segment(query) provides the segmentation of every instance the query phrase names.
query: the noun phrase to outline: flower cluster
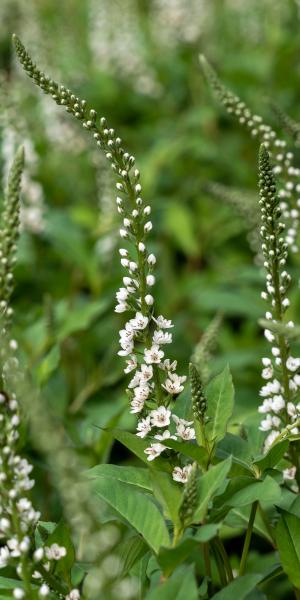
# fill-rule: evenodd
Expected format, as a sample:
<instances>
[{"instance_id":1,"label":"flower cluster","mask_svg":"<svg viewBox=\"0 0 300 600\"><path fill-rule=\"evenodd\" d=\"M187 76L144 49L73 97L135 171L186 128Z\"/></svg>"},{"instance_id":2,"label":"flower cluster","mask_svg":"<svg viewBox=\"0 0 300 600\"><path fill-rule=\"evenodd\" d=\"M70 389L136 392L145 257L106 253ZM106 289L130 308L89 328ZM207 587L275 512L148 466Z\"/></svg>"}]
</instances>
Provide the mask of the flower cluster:
<instances>
[{"instance_id":1,"label":"flower cluster","mask_svg":"<svg viewBox=\"0 0 300 600\"><path fill-rule=\"evenodd\" d=\"M267 432L266 447L270 446L278 435L281 429L297 420L300 408L300 404L294 404L300 385L300 377L298 373L300 366L300 358L291 357L288 341L283 332L276 332L276 325L283 325L285 312L289 306L289 300L286 294L291 278L285 269L288 245L282 236L285 226L280 220L281 212L280 204L276 194L275 180L266 146L262 145L260 150L259 161L259 181L261 218L262 224L260 231L262 240L262 249L264 257L264 266L266 270L266 290L262 292L262 298L270 304L270 309L266 313L266 318L270 323L270 329L265 329L265 336L272 346L271 357L265 357L261 360L263 364L262 377L266 381L260 392L263 401L258 411L264 415L260 425L261 430ZM294 323L290 321L285 324L290 328L294 328ZM294 427L291 432L297 434L298 428Z\"/></svg>"},{"instance_id":2,"label":"flower cluster","mask_svg":"<svg viewBox=\"0 0 300 600\"><path fill-rule=\"evenodd\" d=\"M147 250L147 237L152 228L151 207L143 201L139 170L135 166L135 158L123 149L122 141L108 125L105 118L98 119L96 111L88 109L86 101L78 98L68 89L49 78L34 64L20 40L14 35L14 41L18 57L25 71L46 94L50 94L56 103L63 106L92 133L98 147L102 149L113 170L117 177L117 210L124 220L119 235L126 246L119 249L121 265L127 271L123 279L123 285L116 294L117 302L115 309L117 313L130 313L130 318L120 331L120 348L119 355L126 358L125 374L134 373L128 385L128 392L130 399L131 413L139 414L138 433L146 436L149 432L157 440L145 451L150 461L155 458L167 447L160 442L174 435L166 427L177 418L172 414L169 405L182 391L186 376L181 376L176 373L177 361L172 362L165 355L165 345L172 343L172 335L169 330L173 327L172 322L161 315L156 317L154 311L154 297L152 291L155 282L154 267L156 263L156 256ZM182 420L176 424L176 435L183 439L194 439L195 433L190 423Z\"/></svg>"},{"instance_id":3,"label":"flower cluster","mask_svg":"<svg viewBox=\"0 0 300 600\"><path fill-rule=\"evenodd\" d=\"M279 180L280 186L278 193L282 215L287 225L285 239L292 252L296 253L299 250L296 242L297 232L299 227L300 203L300 169L293 165L294 156L292 152L287 149L285 141L279 138L274 130L264 122L261 116L252 113L243 101L236 95L231 92L222 84L214 71L202 55L200 59L206 77L229 114L233 114L238 119L239 123L243 125L250 131L251 135L259 140L267 149L274 163L272 170Z\"/></svg>"}]
</instances>

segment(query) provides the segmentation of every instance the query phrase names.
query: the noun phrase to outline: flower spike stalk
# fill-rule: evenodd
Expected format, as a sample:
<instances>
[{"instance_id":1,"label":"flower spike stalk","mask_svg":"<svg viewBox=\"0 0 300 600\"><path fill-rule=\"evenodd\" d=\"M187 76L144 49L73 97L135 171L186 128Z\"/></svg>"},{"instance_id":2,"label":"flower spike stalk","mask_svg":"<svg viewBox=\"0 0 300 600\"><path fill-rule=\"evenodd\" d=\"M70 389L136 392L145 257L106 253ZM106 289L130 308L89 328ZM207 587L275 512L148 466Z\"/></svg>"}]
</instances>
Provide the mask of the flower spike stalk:
<instances>
[{"instance_id":1,"label":"flower spike stalk","mask_svg":"<svg viewBox=\"0 0 300 600\"><path fill-rule=\"evenodd\" d=\"M266 289L261 295L270 305L270 309L266 313L266 318L270 323L285 324L285 313L289 306L289 300L286 294L291 279L285 268L287 256L287 244L282 236L285 226L280 220L281 216L280 202L276 193L275 179L266 145L261 145L259 155L259 183L261 219L262 223L260 231L262 240L262 249L264 257L264 266L266 270ZM264 415L260 426L261 430L269 433L265 443L266 447L270 446L283 428L297 420L300 406L295 404L300 384L300 376L298 372L300 365L300 358L296 358L291 355L288 341L285 335L281 333L276 334L265 328L265 336L272 346L271 357L262 358L263 365L262 376L267 381L260 391L263 401L258 411ZM295 474L295 464L292 471L286 475L293 479ZM292 433L299 433L298 427L293 427ZM286 326L293 327L293 322L289 321Z\"/></svg>"},{"instance_id":2,"label":"flower spike stalk","mask_svg":"<svg viewBox=\"0 0 300 600\"><path fill-rule=\"evenodd\" d=\"M276 133L268 124L264 123L262 117L252 113L248 106L236 95L227 89L220 80L214 70L202 54L200 60L204 75L219 99L226 109L228 113L235 116L240 124L246 127L253 137L257 138L267 148L271 158L274 163L273 170L274 174L280 178L280 188L278 194L283 218L288 226L285 233L285 239L292 252L298 252L298 248L296 239L299 227L300 194L300 169L293 166L294 155L286 147L286 142L278 137Z\"/></svg>"},{"instance_id":3,"label":"flower spike stalk","mask_svg":"<svg viewBox=\"0 0 300 600\"><path fill-rule=\"evenodd\" d=\"M152 291L155 282L154 267L156 263L156 256L147 250L147 238L152 229L151 207L143 202L139 171L135 166L135 157L124 150L122 141L108 125L105 118L99 119L95 110L88 108L87 102L77 97L67 88L58 84L43 73L33 62L20 40L14 34L13 39L18 57L25 71L44 92L50 95L57 104L61 105L88 129L92 133L98 147L104 151L105 155L117 177L117 209L123 220L120 235L123 246L119 250L121 264L126 273L123 279L123 285L116 294L117 300L115 312L131 316L120 331L120 349L118 354L126 359L125 374L134 373L126 389L130 399L130 412L138 414L137 435L142 438L150 434L156 439L145 451L150 462L166 450L165 441L170 438L184 440L195 439L195 431L191 426L193 421L186 421L174 415L169 407L178 394L183 391L186 377L176 374L177 361L171 362L165 355L165 345L172 343L172 335L169 331L173 326L172 322L161 315L156 316L154 310L154 297ZM177 466L173 475L176 480L185 482L190 469L189 465L182 469Z\"/></svg>"}]
</instances>

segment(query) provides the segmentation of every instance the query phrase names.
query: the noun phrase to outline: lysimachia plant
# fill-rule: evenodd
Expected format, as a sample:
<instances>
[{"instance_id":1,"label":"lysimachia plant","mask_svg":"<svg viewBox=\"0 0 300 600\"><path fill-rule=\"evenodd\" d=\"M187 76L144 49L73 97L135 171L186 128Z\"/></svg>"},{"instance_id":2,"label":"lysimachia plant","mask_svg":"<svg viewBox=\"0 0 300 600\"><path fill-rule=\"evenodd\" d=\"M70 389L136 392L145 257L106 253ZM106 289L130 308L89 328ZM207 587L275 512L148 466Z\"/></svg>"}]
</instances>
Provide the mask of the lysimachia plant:
<instances>
[{"instance_id":1,"label":"lysimachia plant","mask_svg":"<svg viewBox=\"0 0 300 600\"><path fill-rule=\"evenodd\" d=\"M190 393L183 387L188 375L177 374L177 362L166 357L164 348L172 342L172 322L154 312L155 256L148 248L148 235L152 229L150 206L143 199L139 173L133 156L124 150L121 140L102 118L67 88L47 77L33 62L19 39L14 37L18 58L27 73L44 92L76 118L92 135L109 162L117 178L117 209L122 218L120 258L125 273L122 286L117 293L116 311L122 320L119 355L125 358L126 366L128 405L130 412L137 415L136 433L111 429L109 434L130 450L145 466L122 466L101 463L90 470L81 486L103 510L103 500L110 514L127 528L128 536L123 553L124 571L137 581L137 588L119 587L120 596L153 600L185 596L190 599L267 598L277 580L284 583L286 591L300 598L300 525L298 443L299 435L299 374L300 360L291 354L289 340L297 329L285 314L290 305L286 294L291 279L285 269L289 245L296 252L296 229L299 211L290 204L294 183L287 180L283 192L277 193L275 175L298 177L299 173L270 128L252 116L239 99L227 94L209 69L209 76L231 110L235 110L262 139L259 157L259 180L262 250L266 275L266 289L261 293L268 304L266 337L272 345L271 356L263 358L263 377L266 381L261 391L263 420L256 426L233 427L234 390L229 367L213 378L197 363L206 352L195 353L189 370ZM60 560L68 555L63 531L60 545L50 543L31 559L29 535L17 573L24 584L13 588L14 598L28 598L51 595L72 599L102 597L101 577L92 594L84 590L87 565L81 565L82 574L75 590L52 588L43 559L50 561L50 576L52 553L58 552ZM270 562L251 564L249 554L253 532L270 546ZM10 538L17 539L19 553L18 522L10 520L11 536L0 552L11 557ZM243 535L240 556L230 555L227 538ZM38 560L43 563L36 568L44 580L36 591L30 560ZM269 151L274 145L283 155L273 168ZM293 221L292 231L285 233L284 219ZM55 578L56 585L66 585L66 580ZM34 511L32 529L39 517ZM8 561L3 560L3 568L7 568Z\"/></svg>"}]
</instances>

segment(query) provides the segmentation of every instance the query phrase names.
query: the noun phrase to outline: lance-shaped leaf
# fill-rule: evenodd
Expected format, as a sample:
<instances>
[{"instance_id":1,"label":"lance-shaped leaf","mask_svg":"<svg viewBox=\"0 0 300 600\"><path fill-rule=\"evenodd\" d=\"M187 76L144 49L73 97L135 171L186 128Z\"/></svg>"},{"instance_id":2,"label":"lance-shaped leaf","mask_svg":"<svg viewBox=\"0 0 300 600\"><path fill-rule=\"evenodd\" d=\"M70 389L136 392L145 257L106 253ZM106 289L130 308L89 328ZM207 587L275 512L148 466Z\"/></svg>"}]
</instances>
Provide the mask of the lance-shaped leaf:
<instances>
[{"instance_id":1,"label":"lance-shaped leaf","mask_svg":"<svg viewBox=\"0 0 300 600\"><path fill-rule=\"evenodd\" d=\"M131 485L125 484L116 480L112 481L111 477L100 477L93 482L93 493L105 501L137 531L141 534L149 546L157 553L161 546L169 546L170 540L165 521L161 513L150 497L144 493L141 493Z\"/></svg>"},{"instance_id":2,"label":"lance-shaped leaf","mask_svg":"<svg viewBox=\"0 0 300 600\"><path fill-rule=\"evenodd\" d=\"M300 588L300 518L284 510L281 510L281 516L276 528L276 540L282 565L285 572L288 576L291 582L296 588Z\"/></svg>"},{"instance_id":3,"label":"lance-shaped leaf","mask_svg":"<svg viewBox=\"0 0 300 600\"><path fill-rule=\"evenodd\" d=\"M206 432L209 440L215 443L223 439L226 433L228 422L232 414L234 405L234 389L231 375L228 365L222 372L212 379L206 389L207 407L207 416L210 418L206 428Z\"/></svg>"},{"instance_id":4,"label":"lance-shaped leaf","mask_svg":"<svg viewBox=\"0 0 300 600\"><path fill-rule=\"evenodd\" d=\"M193 522L201 522L204 518L206 514L209 503L225 479L231 467L232 461L231 456L224 461L210 468L203 476L199 478L199 487L198 506L194 515Z\"/></svg>"}]
</instances>

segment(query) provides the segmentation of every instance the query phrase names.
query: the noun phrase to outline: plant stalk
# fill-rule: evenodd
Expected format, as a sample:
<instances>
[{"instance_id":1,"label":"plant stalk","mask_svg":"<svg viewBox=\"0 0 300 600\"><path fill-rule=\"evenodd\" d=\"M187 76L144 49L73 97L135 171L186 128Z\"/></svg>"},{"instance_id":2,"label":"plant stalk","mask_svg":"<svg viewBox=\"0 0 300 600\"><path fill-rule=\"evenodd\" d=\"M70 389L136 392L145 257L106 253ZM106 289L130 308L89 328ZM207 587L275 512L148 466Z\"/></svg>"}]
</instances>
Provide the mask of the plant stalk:
<instances>
[{"instance_id":1,"label":"plant stalk","mask_svg":"<svg viewBox=\"0 0 300 600\"><path fill-rule=\"evenodd\" d=\"M258 505L258 501L255 501L252 505L249 519L248 528L247 528L245 540L241 559L239 571L240 576L244 574L245 572L246 564L250 545L253 529L256 513Z\"/></svg>"}]
</instances>

